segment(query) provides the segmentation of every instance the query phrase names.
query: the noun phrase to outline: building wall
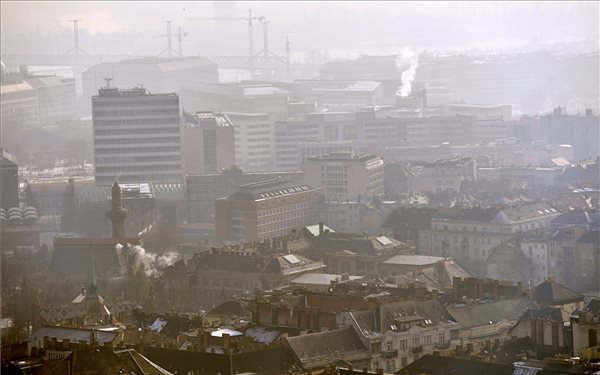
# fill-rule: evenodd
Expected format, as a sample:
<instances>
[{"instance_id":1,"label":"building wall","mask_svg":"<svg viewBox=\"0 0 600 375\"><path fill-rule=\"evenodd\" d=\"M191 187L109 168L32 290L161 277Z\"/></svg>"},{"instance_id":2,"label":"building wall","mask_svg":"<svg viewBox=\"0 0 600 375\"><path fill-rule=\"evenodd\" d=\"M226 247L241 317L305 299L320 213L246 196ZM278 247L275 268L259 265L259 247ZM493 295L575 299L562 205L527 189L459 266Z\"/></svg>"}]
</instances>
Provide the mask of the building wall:
<instances>
[{"instance_id":1,"label":"building wall","mask_svg":"<svg viewBox=\"0 0 600 375\"><path fill-rule=\"evenodd\" d=\"M313 186L324 187L327 199L335 201L343 201L348 200L359 201L367 201L375 197L383 194L383 161L380 157L374 156L369 158L365 157L356 157L349 153L347 154L332 154L318 158L309 158L303 162L302 167L307 183Z\"/></svg>"},{"instance_id":2,"label":"building wall","mask_svg":"<svg viewBox=\"0 0 600 375\"><path fill-rule=\"evenodd\" d=\"M274 166L274 145L275 131L274 125L275 117L265 113L261 114L243 113L227 113L235 128L235 163L246 170L253 171L268 170L272 170Z\"/></svg>"},{"instance_id":3,"label":"building wall","mask_svg":"<svg viewBox=\"0 0 600 375\"><path fill-rule=\"evenodd\" d=\"M40 124L55 124L62 121L71 120L77 116L76 107L76 96L75 81L72 79L55 79L59 82L52 82L51 84L44 86L38 88Z\"/></svg>"},{"instance_id":4,"label":"building wall","mask_svg":"<svg viewBox=\"0 0 600 375\"><path fill-rule=\"evenodd\" d=\"M147 94L144 89L138 89L121 91L109 88L100 90L99 95L92 98L95 159L95 176L97 185L110 185L117 179L123 183L139 183L143 182L160 183L177 183L182 181L181 168L181 148L179 112L179 100L177 94Z\"/></svg>"}]
</instances>

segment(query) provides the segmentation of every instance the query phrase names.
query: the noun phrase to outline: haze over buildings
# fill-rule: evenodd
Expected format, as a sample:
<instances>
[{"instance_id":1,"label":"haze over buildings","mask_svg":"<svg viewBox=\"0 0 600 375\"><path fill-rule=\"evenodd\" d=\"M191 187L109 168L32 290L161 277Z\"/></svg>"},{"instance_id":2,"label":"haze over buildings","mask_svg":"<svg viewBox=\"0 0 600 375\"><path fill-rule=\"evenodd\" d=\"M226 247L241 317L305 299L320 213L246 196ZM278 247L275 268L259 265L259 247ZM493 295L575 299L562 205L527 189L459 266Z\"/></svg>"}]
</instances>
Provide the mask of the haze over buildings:
<instances>
[{"instance_id":1,"label":"haze over buildings","mask_svg":"<svg viewBox=\"0 0 600 375\"><path fill-rule=\"evenodd\" d=\"M242 374L246 375L583 374L599 373L600 311L600 66L598 2L226 2L1 2L0 153L0 311L1 373L38 374Z\"/></svg>"}]
</instances>

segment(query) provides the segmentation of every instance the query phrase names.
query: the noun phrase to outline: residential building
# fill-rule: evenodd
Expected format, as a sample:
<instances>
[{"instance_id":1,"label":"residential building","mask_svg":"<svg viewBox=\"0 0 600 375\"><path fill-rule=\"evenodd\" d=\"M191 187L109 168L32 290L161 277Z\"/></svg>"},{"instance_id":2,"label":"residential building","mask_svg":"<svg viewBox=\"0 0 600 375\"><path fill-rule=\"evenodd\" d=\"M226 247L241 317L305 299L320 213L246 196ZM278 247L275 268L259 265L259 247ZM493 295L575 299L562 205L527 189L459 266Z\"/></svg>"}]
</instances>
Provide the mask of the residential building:
<instances>
[{"instance_id":1,"label":"residential building","mask_svg":"<svg viewBox=\"0 0 600 375\"><path fill-rule=\"evenodd\" d=\"M547 237L544 235L539 235L527 234L520 240L520 247L525 257L529 259L531 263L530 281L532 285L538 285L549 278L549 254Z\"/></svg>"},{"instance_id":2,"label":"residential building","mask_svg":"<svg viewBox=\"0 0 600 375\"><path fill-rule=\"evenodd\" d=\"M235 155L234 128L233 124L227 115L210 112L197 112L193 115L187 115L184 111L184 125L182 128L182 151L183 167L186 175L194 174L217 173L235 164Z\"/></svg>"},{"instance_id":3,"label":"residential building","mask_svg":"<svg viewBox=\"0 0 600 375\"><path fill-rule=\"evenodd\" d=\"M335 284L353 281L362 279L362 276L354 276L346 274L341 275L339 274L315 273L306 273L290 281L290 286L297 287L301 287L308 291L317 292L322 292L327 293L333 283Z\"/></svg>"},{"instance_id":4,"label":"residential building","mask_svg":"<svg viewBox=\"0 0 600 375\"><path fill-rule=\"evenodd\" d=\"M431 242L432 246L431 250L422 249L422 255L449 256L455 258L472 273L485 273L483 265L490 254L490 250L513 237L517 232L542 232L550 225L550 221L560 213L546 202L540 202L506 208L502 207L474 208L454 208L440 211L431 219Z\"/></svg>"},{"instance_id":5,"label":"residential building","mask_svg":"<svg viewBox=\"0 0 600 375\"><path fill-rule=\"evenodd\" d=\"M419 168L415 167L416 171L416 175L408 177L408 189L410 194L436 193L449 192L459 193L463 181L467 181L476 180L476 164L475 159L458 157L450 159L440 159L426 163Z\"/></svg>"},{"instance_id":6,"label":"residential building","mask_svg":"<svg viewBox=\"0 0 600 375\"><path fill-rule=\"evenodd\" d=\"M588 292L600 290L600 231L586 231L577 241L575 248L575 289L582 292Z\"/></svg>"},{"instance_id":7,"label":"residential building","mask_svg":"<svg viewBox=\"0 0 600 375\"><path fill-rule=\"evenodd\" d=\"M212 308L222 303L230 300L234 296L241 296L253 293L258 289L263 290L275 290L289 285L290 281L305 273L321 272L325 267L321 262L313 261L299 255L283 254L262 255L255 250L245 245L244 249L216 249L194 255L192 259L186 262L182 260L164 269L165 276L164 291L170 305L194 308Z\"/></svg>"},{"instance_id":8,"label":"residential building","mask_svg":"<svg viewBox=\"0 0 600 375\"><path fill-rule=\"evenodd\" d=\"M108 63L102 63L86 69L82 74L82 113L87 114L90 110L90 100L104 84L104 78L108 77L112 78L115 84L121 87L135 87L140 85L150 92L177 92L191 81L196 80L207 82L218 82L218 67L216 63L200 57L171 58L145 57L143 58L131 59ZM207 110L207 108L195 108L189 107L182 102L183 107L187 110L192 112L196 110Z\"/></svg>"},{"instance_id":9,"label":"residential building","mask_svg":"<svg viewBox=\"0 0 600 375\"><path fill-rule=\"evenodd\" d=\"M274 179L239 186L236 192L225 198L218 198L215 203L215 218L217 239L224 241L252 241L268 239L289 235L307 225L316 221L318 217L318 208L322 201L322 194L321 189L316 189L307 184L283 179Z\"/></svg>"},{"instance_id":10,"label":"residential building","mask_svg":"<svg viewBox=\"0 0 600 375\"><path fill-rule=\"evenodd\" d=\"M276 117L267 113L241 113L227 112L226 114L234 125L235 143L235 163L244 169L253 171L272 170L274 166L274 122Z\"/></svg>"},{"instance_id":11,"label":"residential building","mask_svg":"<svg viewBox=\"0 0 600 375\"><path fill-rule=\"evenodd\" d=\"M578 270L576 267L576 259L583 260L576 254L577 248L577 242L586 231L582 227L564 226L551 233L548 239L548 250L549 254L548 273L549 278L553 278L557 282L564 285L569 288L577 289L576 280L576 274ZM589 255L585 254L586 258Z\"/></svg>"},{"instance_id":12,"label":"residential building","mask_svg":"<svg viewBox=\"0 0 600 375\"><path fill-rule=\"evenodd\" d=\"M320 369L342 361L358 368L364 367L368 367L371 354L367 345L365 345L353 327L348 327L335 330L322 332L318 332L285 338L285 342L291 349L294 355L304 370Z\"/></svg>"},{"instance_id":13,"label":"residential building","mask_svg":"<svg viewBox=\"0 0 600 375\"><path fill-rule=\"evenodd\" d=\"M361 276L366 275L377 277L381 275L382 263L391 256L404 253L409 253L409 249L406 244L385 236L372 236L364 234L352 234L327 231L321 223L316 234L307 236L309 245L306 254L312 259L323 259L330 273L356 275Z\"/></svg>"},{"instance_id":14,"label":"residential building","mask_svg":"<svg viewBox=\"0 0 600 375\"><path fill-rule=\"evenodd\" d=\"M355 200L362 201L368 201L383 194L383 180L384 170L382 157L369 154L343 153L332 153L308 158L301 164L307 183L313 186L324 188L327 199L335 201Z\"/></svg>"},{"instance_id":15,"label":"residential building","mask_svg":"<svg viewBox=\"0 0 600 375\"><path fill-rule=\"evenodd\" d=\"M96 184L100 186L110 185L117 180L123 183L139 183L143 182L160 183L182 183L181 162L181 147L179 111L179 98L175 93L152 94L141 88L122 90L108 86L100 89L92 99L94 140L95 174Z\"/></svg>"},{"instance_id":16,"label":"residential building","mask_svg":"<svg viewBox=\"0 0 600 375\"><path fill-rule=\"evenodd\" d=\"M453 320L439 300L435 299L428 299L424 300L409 300L382 304L373 309L349 311L342 314L341 322L352 326L360 333L361 339L367 342L372 354L370 365L372 369L382 368L386 372L393 373L406 366L424 355L439 352L448 352L461 342L461 325Z\"/></svg>"},{"instance_id":17,"label":"residential building","mask_svg":"<svg viewBox=\"0 0 600 375\"><path fill-rule=\"evenodd\" d=\"M467 348L467 352L483 350L490 352L493 347L497 347L503 342L510 338L510 329L521 316L527 308L534 307L534 303L527 297L514 298L491 302L487 301L456 304L447 308L449 315L459 324L461 329L460 336L460 342L462 346Z\"/></svg>"},{"instance_id":18,"label":"residential building","mask_svg":"<svg viewBox=\"0 0 600 375\"><path fill-rule=\"evenodd\" d=\"M214 222L215 208L215 203L216 199L228 196L234 193L238 186L261 181L271 180L277 178L288 178L293 181L297 181L301 180L303 176L300 171L274 172L250 172L244 171L235 164L230 167L221 170L216 173L206 174L189 174L185 176L186 181L187 195L188 217L187 221L191 223L204 222Z\"/></svg>"},{"instance_id":19,"label":"residential building","mask_svg":"<svg viewBox=\"0 0 600 375\"><path fill-rule=\"evenodd\" d=\"M2 104L0 111L0 122L2 123L3 131L0 147L5 149L14 154L18 152L18 148L21 141L18 137L17 128L21 131L27 129L33 129L40 125L39 110L39 102L37 90L30 84L26 81L20 80L16 82L7 83L5 79L6 73L1 76L0 95L0 100Z\"/></svg>"}]
</instances>

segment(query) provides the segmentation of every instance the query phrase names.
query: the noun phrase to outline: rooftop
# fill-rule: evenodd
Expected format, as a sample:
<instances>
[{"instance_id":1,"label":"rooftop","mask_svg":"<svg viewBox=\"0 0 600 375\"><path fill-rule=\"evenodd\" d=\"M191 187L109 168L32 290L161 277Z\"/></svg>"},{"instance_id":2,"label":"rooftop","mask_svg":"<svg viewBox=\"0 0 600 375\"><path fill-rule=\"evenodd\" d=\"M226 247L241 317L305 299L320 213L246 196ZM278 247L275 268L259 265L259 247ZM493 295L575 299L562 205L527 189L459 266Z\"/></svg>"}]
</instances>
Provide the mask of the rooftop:
<instances>
[{"instance_id":1,"label":"rooftop","mask_svg":"<svg viewBox=\"0 0 600 375\"><path fill-rule=\"evenodd\" d=\"M395 255L388 259L383 262L385 264L405 265L410 266L423 266L432 265L442 261L444 261L445 257L441 257L418 255Z\"/></svg>"}]
</instances>

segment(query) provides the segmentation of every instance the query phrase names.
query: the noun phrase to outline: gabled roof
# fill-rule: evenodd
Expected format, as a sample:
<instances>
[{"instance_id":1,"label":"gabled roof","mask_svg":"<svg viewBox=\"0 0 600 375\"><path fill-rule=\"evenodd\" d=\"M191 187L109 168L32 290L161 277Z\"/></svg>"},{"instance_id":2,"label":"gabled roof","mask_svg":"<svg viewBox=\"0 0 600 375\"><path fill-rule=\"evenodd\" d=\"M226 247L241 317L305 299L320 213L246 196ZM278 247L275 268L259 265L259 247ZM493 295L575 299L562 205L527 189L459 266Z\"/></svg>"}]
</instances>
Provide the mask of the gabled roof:
<instances>
[{"instance_id":1,"label":"gabled roof","mask_svg":"<svg viewBox=\"0 0 600 375\"><path fill-rule=\"evenodd\" d=\"M584 296L562 285L550 280L547 280L535 287L533 291L533 299L542 306L552 306L584 301Z\"/></svg>"},{"instance_id":2,"label":"gabled roof","mask_svg":"<svg viewBox=\"0 0 600 375\"><path fill-rule=\"evenodd\" d=\"M533 303L527 298L515 298L487 303L482 303L459 307L454 306L447 309L450 315L465 329L476 327L484 326L496 323L503 320L512 321L516 321L527 308L533 307Z\"/></svg>"}]
</instances>

